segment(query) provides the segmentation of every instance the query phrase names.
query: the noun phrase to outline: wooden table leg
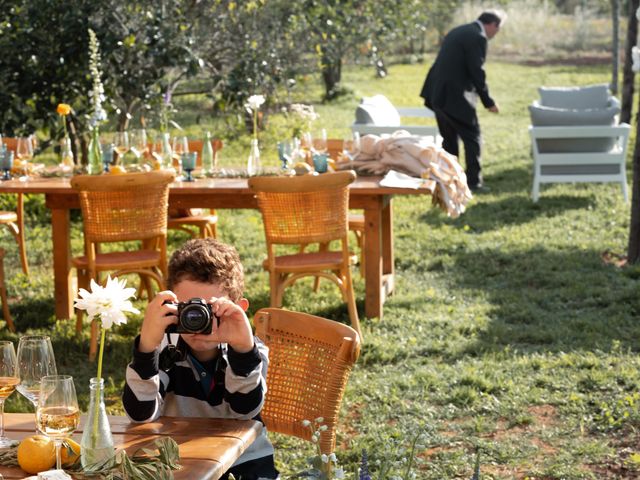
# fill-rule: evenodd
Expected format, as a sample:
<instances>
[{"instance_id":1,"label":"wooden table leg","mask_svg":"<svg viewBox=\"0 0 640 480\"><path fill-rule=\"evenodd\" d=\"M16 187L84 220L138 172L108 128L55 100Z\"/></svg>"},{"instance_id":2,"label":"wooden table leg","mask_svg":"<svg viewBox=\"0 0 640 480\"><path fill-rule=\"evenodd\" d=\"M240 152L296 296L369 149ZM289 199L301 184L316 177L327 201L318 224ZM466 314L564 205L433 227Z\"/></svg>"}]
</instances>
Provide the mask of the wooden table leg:
<instances>
[{"instance_id":1,"label":"wooden table leg","mask_svg":"<svg viewBox=\"0 0 640 480\"><path fill-rule=\"evenodd\" d=\"M383 308L382 310L383 301L382 278L383 272L382 239L383 203L381 197L372 197L364 208L365 224L365 253L364 257L365 261L365 316L371 318L377 317L382 318Z\"/></svg>"},{"instance_id":2,"label":"wooden table leg","mask_svg":"<svg viewBox=\"0 0 640 480\"><path fill-rule=\"evenodd\" d=\"M54 273L55 305L56 317L60 319L67 319L71 318L73 311L73 295L71 283L71 260L70 237L70 217L68 209L61 209L51 208L52 220L53 263Z\"/></svg>"},{"instance_id":3,"label":"wooden table leg","mask_svg":"<svg viewBox=\"0 0 640 480\"><path fill-rule=\"evenodd\" d=\"M394 262L394 248L393 225L392 199L390 196L384 198L382 213L382 223L381 227L382 241L382 253L383 259L382 272L385 277L389 278L391 283L385 287L386 294L390 294L393 290Z\"/></svg>"}]
</instances>

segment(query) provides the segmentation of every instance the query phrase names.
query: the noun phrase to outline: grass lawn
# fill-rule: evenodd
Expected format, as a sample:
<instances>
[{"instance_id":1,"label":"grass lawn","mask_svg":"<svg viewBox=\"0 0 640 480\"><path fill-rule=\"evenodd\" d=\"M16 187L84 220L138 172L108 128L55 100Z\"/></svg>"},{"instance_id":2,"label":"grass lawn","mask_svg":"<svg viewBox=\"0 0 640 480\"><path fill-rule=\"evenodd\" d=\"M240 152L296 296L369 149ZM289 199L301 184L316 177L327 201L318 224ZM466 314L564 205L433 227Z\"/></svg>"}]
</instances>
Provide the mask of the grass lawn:
<instances>
[{"instance_id":1,"label":"grass lawn","mask_svg":"<svg viewBox=\"0 0 640 480\"><path fill-rule=\"evenodd\" d=\"M590 184L544 186L537 205L529 199L532 180L527 106L536 96L539 85L582 85L609 81L608 67L541 66L535 67L501 63L490 57L487 70L492 93L501 108L501 114L480 113L485 143L483 162L485 180L492 192L475 197L462 217L452 221L423 198L395 198L396 293L386 302L384 319L362 319L365 343L343 403L337 454L341 464L351 470L366 447L375 477L379 461L399 461L394 470L399 475L413 435L422 433L417 450L416 479L470 479L478 451L482 479L589 479L640 478L640 427L638 290L639 268L620 269L602 261L603 251L625 253L629 227L629 205L624 203L619 186ZM28 247L32 273L28 279L20 273L17 250L8 232L0 230L0 242L7 250L10 304L19 332L16 336L2 329L0 338L16 339L27 331L51 334L60 372L75 375L82 409L88 405L88 378L95 374L95 365L87 363L88 329L80 340L74 336L74 322L54 320L49 216L41 197L28 198ZM317 104L322 89L313 80L299 87L296 100L314 104L330 137L347 134L359 96L383 92L398 106L420 105L418 95L428 65L396 65L385 80L374 79L372 69L346 69L344 82L355 94L332 104ZM237 247L245 264L250 313L268 305L268 280L260 265L265 253L261 218L256 211L221 211L219 237ZM110 412L122 413L119 397L132 340L140 324L140 317L108 334L106 371ZM318 295L312 294L311 279L286 293L285 307L348 322L348 316L336 290L325 282ZM302 469L311 446L274 434L277 462L285 475ZM204 99L185 98L180 107L187 119L203 118L190 132L210 128L219 135L224 130L208 113ZM245 162L247 139L229 140L220 161L227 165ZM262 137L266 161L275 165L275 133L267 131ZM31 411L28 403L17 393L7 400L6 411ZM73 252L82 251L81 226L76 215L73 227ZM355 274L358 307L363 316L364 284ZM173 231L170 235L171 251L187 238ZM275 131L281 121L276 114L270 116L270 129Z\"/></svg>"}]
</instances>

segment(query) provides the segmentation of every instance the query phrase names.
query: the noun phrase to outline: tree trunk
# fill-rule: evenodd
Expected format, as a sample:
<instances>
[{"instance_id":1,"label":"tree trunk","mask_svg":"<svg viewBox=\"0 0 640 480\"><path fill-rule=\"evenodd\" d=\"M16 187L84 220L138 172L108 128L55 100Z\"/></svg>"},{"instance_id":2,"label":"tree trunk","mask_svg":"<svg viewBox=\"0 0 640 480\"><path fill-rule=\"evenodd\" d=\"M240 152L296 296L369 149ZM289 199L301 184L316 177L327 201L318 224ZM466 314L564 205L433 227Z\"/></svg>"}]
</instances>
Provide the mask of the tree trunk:
<instances>
[{"instance_id":1,"label":"tree trunk","mask_svg":"<svg viewBox=\"0 0 640 480\"><path fill-rule=\"evenodd\" d=\"M341 72L342 60L341 58L335 59L329 59L323 56L322 59L322 75L325 87L325 99L328 100L334 99L337 95L336 87L338 86L341 80Z\"/></svg>"},{"instance_id":2,"label":"tree trunk","mask_svg":"<svg viewBox=\"0 0 640 480\"><path fill-rule=\"evenodd\" d=\"M637 263L640 259L640 123L636 116L636 137L633 156L633 172L632 185L631 208L630 230L627 259L628 263ZM633 21L636 21L634 17Z\"/></svg>"},{"instance_id":3,"label":"tree trunk","mask_svg":"<svg viewBox=\"0 0 640 480\"><path fill-rule=\"evenodd\" d=\"M613 94L618 94L618 82L619 60L619 26L620 4L620 0L611 0L612 12L612 26L613 30L612 39L613 37L612 46L612 73L611 90Z\"/></svg>"},{"instance_id":4,"label":"tree trunk","mask_svg":"<svg viewBox=\"0 0 640 480\"><path fill-rule=\"evenodd\" d=\"M640 0L630 0L629 5L628 24L625 49L623 72L622 95L621 105L620 122L630 123L634 92L634 73L632 70L632 47L636 45L638 33L638 22L636 18L636 12L640 4Z\"/></svg>"}]
</instances>

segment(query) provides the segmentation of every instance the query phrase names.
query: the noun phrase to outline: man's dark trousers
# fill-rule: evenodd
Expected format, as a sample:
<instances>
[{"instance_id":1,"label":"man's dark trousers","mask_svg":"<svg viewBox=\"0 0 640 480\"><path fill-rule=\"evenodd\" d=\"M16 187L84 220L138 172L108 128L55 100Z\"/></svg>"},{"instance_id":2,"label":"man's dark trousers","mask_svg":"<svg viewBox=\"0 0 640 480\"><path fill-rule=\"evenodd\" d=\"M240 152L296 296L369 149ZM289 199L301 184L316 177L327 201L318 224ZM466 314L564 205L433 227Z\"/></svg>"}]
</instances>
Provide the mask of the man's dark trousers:
<instances>
[{"instance_id":1,"label":"man's dark trousers","mask_svg":"<svg viewBox=\"0 0 640 480\"><path fill-rule=\"evenodd\" d=\"M443 138L443 146L444 150L453 155L459 157L459 152L458 137L462 140L464 146L466 167L467 184L472 188L482 186L483 182L481 174L480 156L481 148L481 136L479 123L475 111L470 122L465 122L454 118L439 109L435 109L436 119L440 134Z\"/></svg>"}]
</instances>

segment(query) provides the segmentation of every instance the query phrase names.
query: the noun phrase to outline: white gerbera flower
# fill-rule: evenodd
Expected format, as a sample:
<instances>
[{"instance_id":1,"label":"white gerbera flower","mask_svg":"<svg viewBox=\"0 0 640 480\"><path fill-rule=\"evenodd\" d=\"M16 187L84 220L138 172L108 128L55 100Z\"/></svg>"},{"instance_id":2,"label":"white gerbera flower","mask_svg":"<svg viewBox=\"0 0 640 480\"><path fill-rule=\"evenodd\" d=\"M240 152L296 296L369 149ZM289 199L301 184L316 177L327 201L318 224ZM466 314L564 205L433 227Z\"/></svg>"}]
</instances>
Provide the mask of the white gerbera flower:
<instances>
[{"instance_id":1,"label":"white gerbera flower","mask_svg":"<svg viewBox=\"0 0 640 480\"><path fill-rule=\"evenodd\" d=\"M82 310L86 310L90 320L99 315L103 329L109 329L114 324L118 325L127 323L126 312L139 314L139 310L133 306L129 298L135 295L135 288L125 288L126 284L126 280L113 279L109 276L105 287L100 286L92 278L91 283L91 292L84 289L79 290L79 298L75 299L75 307Z\"/></svg>"},{"instance_id":2,"label":"white gerbera flower","mask_svg":"<svg viewBox=\"0 0 640 480\"><path fill-rule=\"evenodd\" d=\"M256 111L260 108L260 107L265 101L265 97L262 95L253 95L248 98L248 99L245 105L245 107L249 112Z\"/></svg>"}]
</instances>

